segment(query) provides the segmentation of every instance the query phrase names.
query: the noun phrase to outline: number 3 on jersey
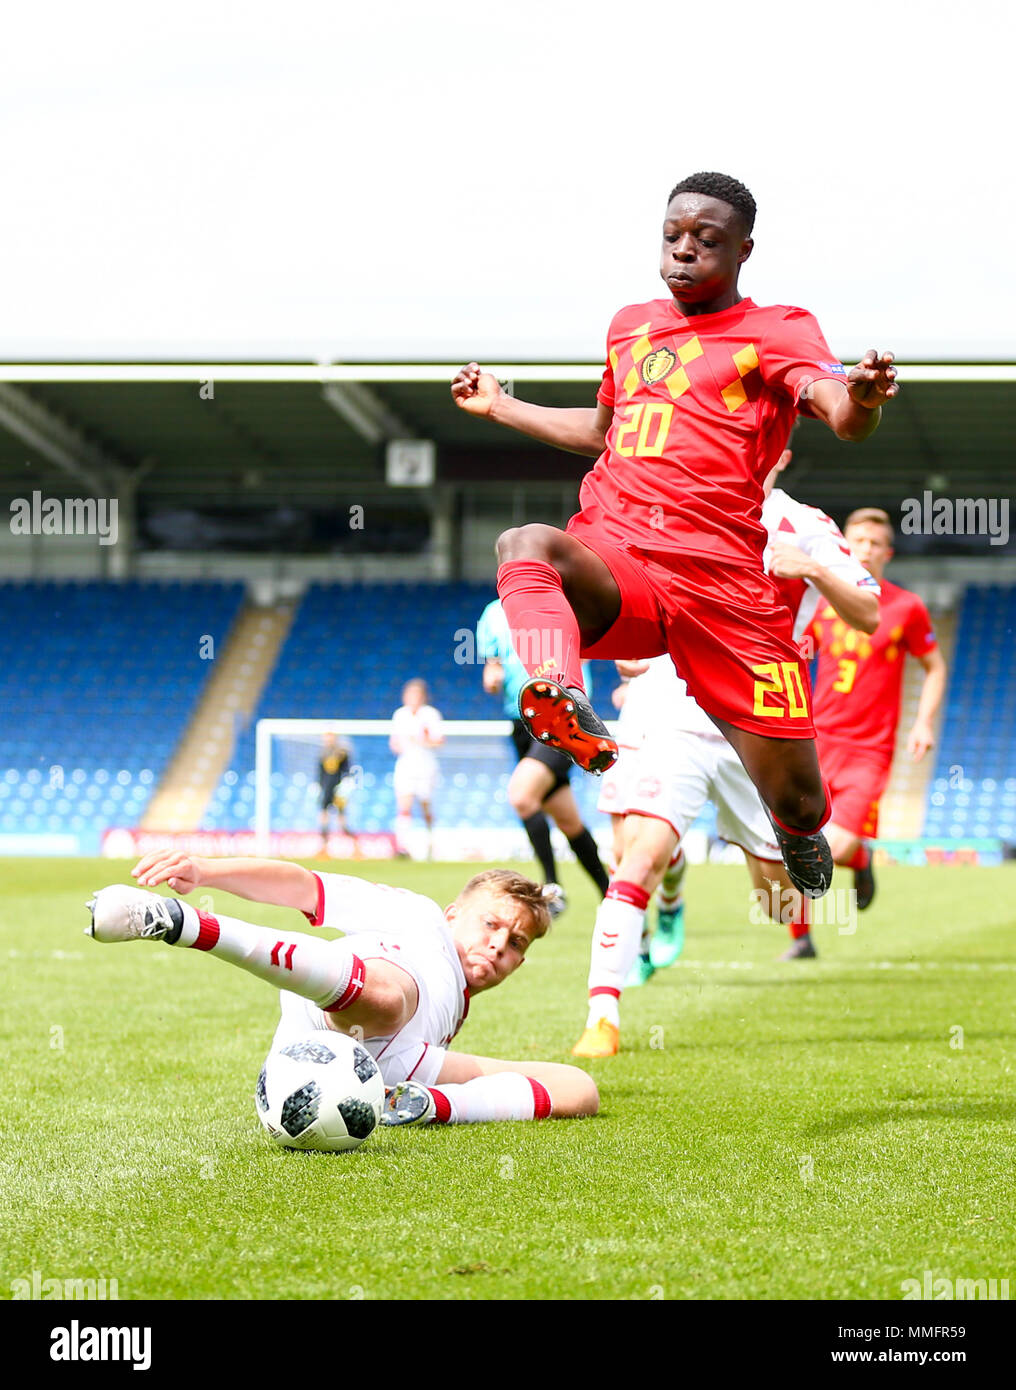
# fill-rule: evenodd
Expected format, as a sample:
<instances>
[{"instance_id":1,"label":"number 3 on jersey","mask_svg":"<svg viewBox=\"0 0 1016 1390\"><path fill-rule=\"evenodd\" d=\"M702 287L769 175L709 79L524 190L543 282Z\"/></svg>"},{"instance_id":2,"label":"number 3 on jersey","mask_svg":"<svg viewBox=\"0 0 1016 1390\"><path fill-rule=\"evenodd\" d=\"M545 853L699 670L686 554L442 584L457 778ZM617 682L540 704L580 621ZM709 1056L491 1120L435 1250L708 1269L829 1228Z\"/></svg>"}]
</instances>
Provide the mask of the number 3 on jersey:
<instances>
[{"instance_id":1,"label":"number 3 on jersey","mask_svg":"<svg viewBox=\"0 0 1016 1390\"><path fill-rule=\"evenodd\" d=\"M753 715L767 717L778 717L784 714L783 704L766 704L766 696L785 696L790 718L809 718L807 698L800 668L796 663L787 661L780 663L772 662L754 666L752 670L755 677Z\"/></svg>"}]
</instances>

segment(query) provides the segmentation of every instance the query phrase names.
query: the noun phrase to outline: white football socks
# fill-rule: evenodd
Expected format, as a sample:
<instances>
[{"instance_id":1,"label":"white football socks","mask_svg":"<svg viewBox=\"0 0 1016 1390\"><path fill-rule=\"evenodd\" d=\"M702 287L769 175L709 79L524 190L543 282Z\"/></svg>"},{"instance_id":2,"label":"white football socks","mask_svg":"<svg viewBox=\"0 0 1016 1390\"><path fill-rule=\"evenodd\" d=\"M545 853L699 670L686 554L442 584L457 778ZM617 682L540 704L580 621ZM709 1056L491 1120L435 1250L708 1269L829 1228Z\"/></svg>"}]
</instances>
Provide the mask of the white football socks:
<instances>
[{"instance_id":1,"label":"white football socks","mask_svg":"<svg viewBox=\"0 0 1016 1390\"><path fill-rule=\"evenodd\" d=\"M191 905L177 900L183 912L183 924L177 944L204 951L237 966L283 990L288 990L312 1001L320 1008L348 1007L363 990L363 964L346 941L314 937L303 933L283 932L217 914L200 912Z\"/></svg>"},{"instance_id":2,"label":"white football socks","mask_svg":"<svg viewBox=\"0 0 1016 1390\"><path fill-rule=\"evenodd\" d=\"M551 1113L550 1096L543 1084L520 1073L505 1072L479 1077L460 1084L439 1084L430 1088L437 1104L436 1122L451 1123L464 1123L545 1118ZM446 1107L440 1103L443 1096Z\"/></svg>"},{"instance_id":3,"label":"white football socks","mask_svg":"<svg viewBox=\"0 0 1016 1390\"><path fill-rule=\"evenodd\" d=\"M673 910L680 902L682 895L682 885L687 865L687 861L683 851L679 847L676 857L664 874L659 887L657 897L658 906L666 910Z\"/></svg>"},{"instance_id":4,"label":"white football socks","mask_svg":"<svg viewBox=\"0 0 1016 1390\"><path fill-rule=\"evenodd\" d=\"M402 852L408 853L409 849L408 841L412 827L412 816L400 814L396 817L394 833L395 837L396 849Z\"/></svg>"},{"instance_id":5,"label":"white football socks","mask_svg":"<svg viewBox=\"0 0 1016 1390\"><path fill-rule=\"evenodd\" d=\"M638 885L614 879L598 909L593 934L588 981L589 1007L586 1027L593 1027L600 1017L619 1027L619 1001L627 976L638 953L645 919L648 896Z\"/></svg>"}]
</instances>

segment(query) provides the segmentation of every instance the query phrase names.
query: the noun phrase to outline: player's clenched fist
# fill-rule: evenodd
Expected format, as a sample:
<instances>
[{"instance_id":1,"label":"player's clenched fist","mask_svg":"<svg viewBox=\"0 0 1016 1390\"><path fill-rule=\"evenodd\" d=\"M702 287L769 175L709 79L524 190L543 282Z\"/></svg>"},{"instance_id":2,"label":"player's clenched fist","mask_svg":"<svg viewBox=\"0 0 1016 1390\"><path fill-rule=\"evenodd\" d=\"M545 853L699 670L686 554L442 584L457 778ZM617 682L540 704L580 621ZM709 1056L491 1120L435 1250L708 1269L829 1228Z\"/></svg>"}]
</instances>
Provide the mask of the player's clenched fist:
<instances>
[{"instance_id":1,"label":"player's clenched fist","mask_svg":"<svg viewBox=\"0 0 1016 1390\"><path fill-rule=\"evenodd\" d=\"M870 409L876 408L898 394L899 388L896 382L896 369L894 365L894 355L891 351L880 354L872 349L865 353L860 363L849 372L847 380L849 394L856 403Z\"/></svg>"},{"instance_id":2,"label":"player's clenched fist","mask_svg":"<svg viewBox=\"0 0 1016 1390\"><path fill-rule=\"evenodd\" d=\"M485 372L474 362L463 367L452 381L451 392L453 399L458 406L470 413L481 417L490 415L494 404L504 393L496 378L490 373Z\"/></svg>"}]
</instances>

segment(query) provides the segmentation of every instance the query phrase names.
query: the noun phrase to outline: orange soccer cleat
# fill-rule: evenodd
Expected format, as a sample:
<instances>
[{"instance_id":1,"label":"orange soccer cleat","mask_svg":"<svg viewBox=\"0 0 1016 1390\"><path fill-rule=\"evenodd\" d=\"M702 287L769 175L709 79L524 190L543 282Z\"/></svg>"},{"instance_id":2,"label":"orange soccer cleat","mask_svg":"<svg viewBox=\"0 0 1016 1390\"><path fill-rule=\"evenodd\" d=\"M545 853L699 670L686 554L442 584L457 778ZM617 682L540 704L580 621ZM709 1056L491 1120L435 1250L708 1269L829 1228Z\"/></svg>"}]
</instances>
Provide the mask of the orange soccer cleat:
<instances>
[{"instance_id":1,"label":"orange soccer cleat","mask_svg":"<svg viewBox=\"0 0 1016 1390\"><path fill-rule=\"evenodd\" d=\"M600 1018L594 1025L585 1029L581 1037L571 1050L571 1055L578 1057L595 1058L614 1056L619 1052L619 1028L604 1018Z\"/></svg>"}]
</instances>

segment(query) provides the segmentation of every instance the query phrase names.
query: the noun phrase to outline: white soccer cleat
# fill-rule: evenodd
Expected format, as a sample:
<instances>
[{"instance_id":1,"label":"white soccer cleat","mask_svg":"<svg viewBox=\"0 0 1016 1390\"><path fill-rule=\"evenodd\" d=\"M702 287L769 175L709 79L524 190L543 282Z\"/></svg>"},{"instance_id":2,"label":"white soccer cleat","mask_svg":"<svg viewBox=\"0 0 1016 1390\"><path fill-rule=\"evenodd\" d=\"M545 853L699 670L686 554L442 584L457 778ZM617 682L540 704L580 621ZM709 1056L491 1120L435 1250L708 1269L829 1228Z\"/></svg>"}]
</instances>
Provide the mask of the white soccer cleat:
<instances>
[{"instance_id":1,"label":"white soccer cleat","mask_svg":"<svg viewBox=\"0 0 1016 1390\"><path fill-rule=\"evenodd\" d=\"M176 939L184 916L180 904L174 899L165 898L155 893L125 885L113 885L97 891L94 897L86 904L91 911L91 925L85 928L85 934L105 943L143 939Z\"/></svg>"},{"instance_id":2,"label":"white soccer cleat","mask_svg":"<svg viewBox=\"0 0 1016 1390\"><path fill-rule=\"evenodd\" d=\"M553 882L543 884L542 895L547 905L551 920L556 920L567 908L568 904L566 895L560 884Z\"/></svg>"},{"instance_id":3,"label":"white soccer cleat","mask_svg":"<svg viewBox=\"0 0 1016 1390\"><path fill-rule=\"evenodd\" d=\"M387 1088L380 1121L382 1126L390 1126L431 1123L436 1113L436 1103L430 1090L422 1084L410 1081L399 1083L393 1088Z\"/></svg>"}]
</instances>

